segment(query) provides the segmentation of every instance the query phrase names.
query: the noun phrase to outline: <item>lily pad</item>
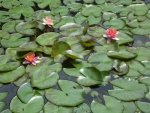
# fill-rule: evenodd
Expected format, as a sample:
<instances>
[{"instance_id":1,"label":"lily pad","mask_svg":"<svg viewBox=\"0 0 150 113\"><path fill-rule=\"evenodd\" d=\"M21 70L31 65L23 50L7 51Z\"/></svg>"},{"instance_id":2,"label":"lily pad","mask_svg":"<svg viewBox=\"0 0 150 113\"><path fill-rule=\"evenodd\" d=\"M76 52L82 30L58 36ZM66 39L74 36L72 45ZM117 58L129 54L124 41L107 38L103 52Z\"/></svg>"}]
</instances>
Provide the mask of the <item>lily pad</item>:
<instances>
[{"instance_id":1,"label":"lily pad","mask_svg":"<svg viewBox=\"0 0 150 113\"><path fill-rule=\"evenodd\" d=\"M35 22L22 22L16 25L16 31L21 34L26 35L34 35L36 31L35 28L37 28L37 23Z\"/></svg>"},{"instance_id":2,"label":"lily pad","mask_svg":"<svg viewBox=\"0 0 150 113\"><path fill-rule=\"evenodd\" d=\"M57 82L59 78L59 76L56 72L58 71L59 72L61 68L60 65L50 65L49 63L45 64L43 63L37 67L33 68L35 69L30 71L31 81L32 86L40 89L44 89L54 86Z\"/></svg>"},{"instance_id":3,"label":"lily pad","mask_svg":"<svg viewBox=\"0 0 150 113\"><path fill-rule=\"evenodd\" d=\"M4 93L0 93L0 101L4 100L7 96L8 94L8 92L2 92Z\"/></svg>"},{"instance_id":4,"label":"lily pad","mask_svg":"<svg viewBox=\"0 0 150 113\"><path fill-rule=\"evenodd\" d=\"M48 103L45 104L44 109L44 113L72 113L72 108L66 107L59 107L55 105L48 102Z\"/></svg>"},{"instance_id":5,"label":"lily pad","mask_svg":"<svg viewBox=\"0 0 150 113\"><path fill-rule=\"evenodd\" d=\"M102 11L100 7L93 5L88 5L82 9L82 15L86 16L87 17L91 15L93 15L95 17L100 17L101 13L101 11Z\"/></svg>"},{"instance_id":6,"label":"lily pad","mask_svg":"<svg viewBox=\"0 0 150 113\"><path fill-rule=\"evenodd\" d=\"M62 106L75 106L81 104L84 100L83 95L82 97L82 92L80 91L74 91L66 92L68 93L59 90L53 89L48 89L50 90L46 90L46 98L51 102L57 105Z\"/></svg>"},{"instance_id":7,"label":"lily pad","mask_svg":"<svg viewBox=\"0 0 150 113\"><path fill-rule=\"evenodd\" d=\"M42 96L35 96L30 99L27 104L22 103L16 95L12 100L10 104L10 109L12 112L19 113L36 113L41 111L44 105L44 100Z\"/></svg>"},{"instance_id":8,"label":"lily pad","mask_svg":"<svg viewBox=\"0 0 150 113\"><path fill-rule=\"evenodd\" d=\"M111 82L113 85L114 86L119 87L113 90L109 90L109 93L110 95L115 97L119 99L124 101L128 101L137 100L144 97L146 90L147 92L147 87L145 85L141 84L134 80L122 79L119 79L115 80Z\"/></svg>"},{"instance_id":9,"label":"lily pad","mask_svg":"<svg viewBox=\"0 0 150 113\"><path fill-rule=\"evenodd\" d=\"M129 60L135 58L137 55L133 53L129 52L125 50L122 50L118 52L114 51L108 51L107 55L112 58L114 58L124 60Z\"/></svg>"},{"instance_id":10,"label":"lily pad","mask_svg":"<svg viewBox=\"0 0 150 113\"><path fill-rule=\"evenodd\" d=\"M50 33L45 33L37 37L36 40L37 43L43 46L50 46L51 45L52 46L56 40L57 40L60 35L59 33L49 32Z\"/></svg>"},{"instance_id":11,"label":"lily pad","mask_svg":"<svg viewBox=\"0 0 150 113\"><path fill-rule=\"evenodd\" d=\"M93 113L100 113L98 112L103 111L103 113L113 113L111 112L116 113L122 113L123 111L123 106L120 101L115 99L115 98L108 96L104 96L105 104L106 105L99 104L98 102L94 101L91 103L91 108Z\"/></svg>"},{"instance_id":12,"label":"lily pad","mask_svg":"<svg viewBox=\"0 0 150 113\"><path fill-rule=\"evenodd\" d=\"M17 33L13 33L15 34L11 34L7 39L7 37L1 40L1 43L3 47L8 48L13 48L18 47L23 44L28 42L29 40L29 38L27 37L21 37L24 35Z\"/></svg>"},{"instance_id":13,"label":"lily pad","mask_svg":"<svg viewBox=\"0 0 150 113\"><path fill-rule=\"evenodd\" d=\"M9 10L9 14L11 18L18 19L20 19L21 15L21 14L25 17L29 18L30 17L31 18L34 13L34 11L31 7L22 5L15 7L13 7L13 8Z\"/></svg>"},{"instance_id":14,"label":"lily pad","mask_svg":"<svg viewBox=\"0 0 150 113\"><path fill-rule=\"evenodd\" d=\"M24 103L28 103L29 100L34 96L34 92L30 84L28 83L24 83L24 84L20 86L17 92L17 95L20 100Z\"/></svg>"},{"instance_id":15,"label":"lily pad","mask_svg":"<svg viewBox=\"0 0 150 113\"><path fill-rule=\"evenodd\" d=\"M66 50L69 50L70 48L70 47L67 43L62 41L59 41L55 43L54 44L52 48L52 53L51 53L53 57L55 57L60 54L63 54L61 55L65 54Z\"/></svg>"},{"instance_id":16,"label":"lily pad","mask_svg":"<svg viewBox=\"0 0 150 113\"><path fill-rule=\"evenodd\" d=\"M25 74L25 68L22 66L20 66L15 70L7 72L4 72L0 74L0 83L10 83L14 81L20 77L23 76L24 72Z\"/></svg>"},{"instance_id":17,"label":"lily pad","mask_svg":"<svg viewBox=\"0 0 150 113\"><path fill-rule=\"evenodd\" d=\"M142 102L139 101L135 103L137 104L137 105L140 110L145 113L149 113L150 111L149 106L150 108L150 103Z\"/></svg>"},{"instance_id":18,"label":"lily pad","mask_svg":"<svg viewBox=\"0 0 150 113\"><path fill-rule=\"evenodd\" d=\"M0 102L0 113L2 111L5 106L5 103L4 102Z\"/></svg>"},{"instance_id":19,"label":"lily pad","mask_svg":"<svg viewBox=\"0 0 150 113\"><path fill-rule=\"evenodd\" d=\"M91 113L90 107L86 104L84 103L79 106L74 108L73 112L76 113Z\"/></svg>"}]
</instances>

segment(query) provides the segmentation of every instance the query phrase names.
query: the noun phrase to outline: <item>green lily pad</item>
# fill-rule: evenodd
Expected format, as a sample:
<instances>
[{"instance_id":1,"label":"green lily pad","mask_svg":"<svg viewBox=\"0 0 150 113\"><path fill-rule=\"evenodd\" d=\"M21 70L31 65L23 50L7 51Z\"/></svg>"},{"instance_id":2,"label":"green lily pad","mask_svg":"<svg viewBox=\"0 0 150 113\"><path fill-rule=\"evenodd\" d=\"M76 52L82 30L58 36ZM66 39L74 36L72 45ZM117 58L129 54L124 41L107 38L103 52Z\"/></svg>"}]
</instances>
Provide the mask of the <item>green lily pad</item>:
<instances>
[{"instance_id":1,"label":"green lily pad","mask_svg":"<svg viewBox=\"0 0 150 113\"><path fill-rule=\"evenodd\" d=\"M0 113L2 111L5 106L5 103L4 102L0 102Z\"/></svg>"},{"instance_id":2,"label":"green lily pad","mask_svg":"<svg viewBox=\"0 0 150 113\"><path fill-rule=\"evenodd\" d=\"M104 12L103 15L103 19L106 21L108 21L112 19L113 18L117 18L117 15L113 13L109 12Z\"/></svg>"},{"instance_id":3,"label":"green lily pad","mask_svg":"<svg viewBox=\"0 0 150 113\"><path fill-rule=\"evenodd\" d=\"M114 97L124 101L128 101L137 100L144 97L146 90L147 92L147 87L145 85L141 84L134 80L122 79L119 79L115 80L111 82L113 85L114 86L119 87L113 90L109 90L109 94L112 96L114 96Z\"/></svg>"},{"instance_id":4,"label":"green lily pad","mask_svg":"<svg viewBox=\"0 0 150 113\"><path fill-rule=\"evenodd\" d=\"M145 15L148 11L148 7L144 4L133 4L129 6L126 8L132 9L130 10L134 11L135 15L142 16L140 15Z\"/></svg>"},{"instance_id":5,"label":"green lily pad","mask_svg":"<svg viewBox=\"0 0 150 113\"><path fill-rule=\"evenodd\" d=\"M96 18L92 15L91 14L88 18L88 24L91 25L96 25L100 23L101 19L100 18Z\"/></svg>"},{"instance_id":6,"label":"green lily pad","mask_svg":"<svg viewBox=\"0 0 150 113\"><path fill-rule=\"evenodd\" d=\"M108 96L104 96L105 104L106 105L99 104L98 102L94 101L91 103L91 108L93 113L100 113L98 112L103 111L103 113L122 113L123 111L123 106L120 101L115 99L115 98Z\"/></svg>"},{"instance_id":7,"label":"green lily pad","mask_svg":"<svg viewBox=\"0 0 150 113\"><path fill-rule=\"evenodd\" d=\"M16 95L12 100L10 104L10 109L12 112L19 113L36 113L41 111L44 105L44 100L42 96L34 96L29 100L27 104L22 103Z\"/></svg>"},{"instance_id":8,"label":"green lily pad","mask_svg":"<svg viewBox=\"0 0 150 113\"><path fill-rule=\"evenodd\" d=\"M17 92L17 95L20 100L24 103L28 103L29 100L34 96L34 92L30 84L28 83L24 83L24 84L20 86Z\"/></svg>"},{"instance_id":9,"label":"green lily pad","mask_svg":"<svg viewBox=\"0 0 150 113\"><path fill-rule=\"evenodd\" d=\"M59 110L58 106L55 105L51 103L47 102L44 106L44 113L58 113L58 108Z\"/></svg>"},{"instance_id":10,"label":"green lily pad","mask_svg":"<svg viewBox=\"0 0 150 113\"><path fill-rule=\"evenodd\" d=\"M80 3L70 3L72 4L67 4L68 9L72 12L77 12L82 8L82 4Z\"/></svg>"},{"instance_id":11,"label":"green lily pad","mask_svg":"<svg viewBox=\"0 0 150 113\"><path fill-rule=\"evenodd\" d=\"M35 6L34 1L36 0L29 0L23 1L25 0L19 0L21 4L28 6Z\"/></svg>"},{"instance_id":12,"label":"green lily pad","mask_svg":"<svg viewBox=\"0 0 150 113\"><path fill-rule=\"evenodd\" d=\"M65 5L73 3L75 3L75 1L73 0L63 0L63 2Z\"/></svg>"},{"instance_id":13,"label":"green lily pad","mask_svg":"<svg viewBox=\"0 0 150 113\"><path fill-rule=\"evenodd\" d=\"M94 27L89 27L88 31L87 31L89 35L90 35L97 38L101 38L103 35L104 33L105 35L105 29L104 29L100 27L96 27L98 26Z\"/></svg>"},{"instance_id":14,"label":"green lily pad","mask_svg":"<svg viewBox=\"0 0 150 113\"><path fill-rule=\"evenodd\" d=\"M67 93L59 90L53 89L48 89L50 90L46 90L46 98L51 102L57 105L62 106L75 106L81 104L84 100L84 98L82 96L82 91L76 90L78 91L70 91L70 92L68 91Z\"/></svg>"},{"instance_id":15,"label":"green lily pad","mask_svg":"<svg viewBox=\"0 0 150 113\"><path fill-rule=\"evenodd\" d=\"M56 8L61 5L61 1L59 0L54 0L56 1L51 0L47 1L48 0L35 0L35 1L41 9L43 9L47 7L48 5L51 9Z\"/></svg>"},{"instance_id":16,"label":"green lily pad","mask_svg":"<svg viewBox=\"0 0 150 113\"><path fill-rule=\"evenodd\" d=\"M84 103L79 106L74 108L73 113L91 113L90 107L86 104Z\"/></svg>"},{"instance_id":17,"label":"green lily pad","mask_svg":"<svg viewBox=\"0 0 150 113\"><path fill-rule=\"evenodd\" d=\"M20 4L20 2L16 0L11 0L13 1L7 0L3 0L2 2L2 6L7 9L10 9L16 6L19 6Z\"/></svg>"},{"instance_id":18,"label":"green lily pad","mask_svg":"<svg viewBox=\"0 0 150 113\"><path fill-rule=\"evenodd\" d=\"M52 46L56 40L57 40L60 35L59 33L49 32L50 33L45 33L37 37L36 40L37 43L43 46L47 46L51 45Z\"/></svg>"},{"instance_id":19,"label":"green lily pad","mask_svg":"<svg viewBox=\"0 0 150 113\"><path fill-rule=\"evenodd\" d=\"M72 108L66 107L59 107L55 105L48 102L47 102L44 107L44 113L72 113Z\"/></svg>"},{"instance_id":20,"label":"green lily pad","mask_svg":"<svg viewBox=\"0 0 150 113\"><path fill-rule=\"evenodd\" d=\"M83 33L83 29L80 25L73 23L68 23L62 26L60 26L61 33L60 31L60 33L64 36L68 36L73 37L71 36L75 37L74 36L82 35Z\"/></svg>"},{"instance_id":21,"label":"green lily pad","mask_svg":"<svg viewBox=\"0 0 150 113\"><path fill-rule=\"evenodd\" d=\"M103 82L103 78L107 75L109 74L106 72L99 71L99 70L94 67L84 67L86 68L81 68L80 71L84 76L79 76L77 80L79 84L83 85L84 86L89 86L101 84Z\"/></svg>"},{"instance_id":22,"label":"green lily pad","mask_svg":"<svg viewBox=\"0 0 150 113\"><path fill-rule=\"evenodd\" d=\"M8 94L8 92L3 92L1 93L0 94L0 101L4 100L7 96Z\"/></svg>"},{"instance_id":23,"label":"green lily pad","mask_svg":"<svg viewBox=\"0 0 150 113\"><path fill-rule=\"evenodd\" d=\"M83 13L81 14L87 17L91 15L93 15L95 17L100 17L102 9L101 11L101 8L95 5L87 5L87 6L83 8L81 13Z\"/></svg>"},{"instance_id":24,"label":"green lily pad","mask_svg":"<svg viewBox=\"0 0 150 113\"><path fill-rule=\"evenodd\" d=\"M11 18L18 19L20 19L21 15L22 15L27 18L31 17L30 18L33 16L34 12L34 11L31 7L22 5L19 6L15 7L14 7L9 10L9 14Z\"/></svg>"},{"instance_id":25,"label":"green lily pad","mask_svg":"<svg viewBox=\"0 0 150 113\"><path fill-rule=\"evenodd\" d=\"M62 16L58 22L54 25L54 28L59 28L59 27L68 23L74 23L74 21L73 17L69 16Z\"/></svg>"},{"instance_id":26,"label":"green lily pad","mask_svg":"<svg viewBox=\"0 0 150 113\"><path fill-rule=\"evenodd\" d=\"M37 22L22 22L17 25L16 26L16 31L21 34L26 35L34 35L36 31L35 28L37 28Z\"/></svg>"},{"instance_id":27,"label":"green lily pad","mask_svg":"<svg viewBox=\"0 0 150 113\"><path fill-rule=\"evenodd\" d=\"M107 55L112 58L114 58L124 60L129 60L135 58L137 55L133 53L129 52L125 50L122 50L118 52L114 51L108 51Z\"/></svg>"},{"instance_id":28,"label":"green lily pad","mask_svg":"<svg viewBox=\"0 0 150 113\"><path fill-rule=\"evenodd\" d=\"M9 13L6 11L0 11L0 22L6 22L10 21Z\"/></svg>"},{"instance_id":29,"label":"green lily pad","mask_svg":"<svg viewBox=\"0 0 150 113\"><path fill-rule=\"evenodd\" d=\"M92 63L96 62L98 63L102 62L101 63L109 62L113 61L105 54L107 53L93 53L95 54L91 54L88 59L89 62Z\"/></svg>"},{"instance_id":30,"label":"green lily pad","mask_svg":"<svg viewBox=\"0 0 150 113\"><path fill-rule=\"evenodd\" d=\"M96 0L94 1L98 4L102 4L105 3L105 0Z\"/></svg>"},{"instance_id":31,"label":"green lily pad","mask_svg":"<svg viewBox=\"0 0 150 113\"><path fill-rule=\"evenodd\" d=\"M48 88L54 86L57 82L59 78L59 75L55 72L59 71L58 72L61 70L61 65L57 64L53 65L48 64L50 63L45 63L44 65L44 61L43 63L36 67L32 70L30 71L31 81L32 86L37 88L42 89Z\"/></svg>"},{"instance_id":32,"label":"green lily pad","mask_svg":"<svg viewBox=\"0 0 150 113\"><path fill-rule=\"evenodd\" d=\"M86 3L93 3L95 1L93 0L83 0L85 4Z\"/></svg>"},{"instance_id":33,"label":"green lily pad","mask_svg":"<svg viewBox=\"0 0 150 113\"><path fill-rule=\"evenodd\" d=\"M127 63L118 61L119 60L115 60L113 66L114 70L115 68L114 73L120 76L126 75L129 71L129 67Z\"/></svg>"},{"instance_id":34,"label":"green lily pad","mask_svg":"<svg viewBox=\"0 0 150 113\"><path fill-rule=\"evenodd\" d=\"M131 29L131 31L133 34L142 35L149 35L150 33L149 34L150 28L133 28L135 29Z\"/></svg>"},{"instance_id":35,"label":"green lily pad","mask_svg":"<svg viewBox=\"0 0 150 113\"><path fill-rule=\"evenodd\" d=\"M59 80L58 82L59 86L63 91L67 93L68 92L76 90L82 90L80 85L72 81L64 80Z\"/></svg>"},{"instance_id":36,"label":"green lily pad","mask_svg":"<svg viewBox=\"0 0 150 113\"><path fill-rule=\"evenodd\" d=\"M70 48L70 47L66 42L62 41L59 41L55 43L54 44L52 48L52 53L51 53L53 57L55 57L60 54L64 55L63 54L67 51L65 50L69 50Z\"/></svg>"},{"instance_id":37,"label":"green lily pad","mask_svg":"<svg viewBox=\"0 0 150 113\"><path fill-rule=\"evenodd\" d=\"M63 70L66 74L70 76L77 77L82 76L80 73L79 69L75 68L63 68Z\"/></svg>"},{"instance_id":38,"label":"green lily pad","mask_svg":"<svg viewBox=\"0 0 150 113\"><path fill-rule=\"evenodd\" d=\"M133 38L132 38L126 34L121 32L120 31L117 37L119 40L117 40L117 43L120 45L127 44L133 42Z\"/></svg>"},{"instance_id":39,"label":"green lily pad","mask_svg":"<svg viewBox=\"0 0 150 113\"><path fill-rule=\"evenodd\" d=\"M149 113L150 111L149 106L150 108L150 103L137 101L136 103L138 107L141 111L145 113Z\"/></svg>"},{"instance_id":40,"label":"green lily pad","mask_svg":"<svg viewBox=\"0 0 150 113\"><path fill-rule=\"evenodd\" d=\"M125 28L125 22L123 20L116 18L113 19L109 21L104 22L103 25L107 27L112 27L118 29L123 29L124 26Z\"/></svg>"},{"instance_id":41,"label":"green lily pad","mask_svg":"<svg viewBox=\"0 0 150 113\"><path fill-rule=\"evenodd\" d=\"M24 35L17 33L13 33L15 34L11 34L8 39L7 37L1 40L1 43L3 47L8 48L13 48L18 47L23 44L28 42L30 39L27 37L21 37Z\"/></svg>"},{"instance_id":42,"label":"green lily pad","mask_svg":"<svg viewBox=\"0 0 150 113\"><path fill-rule=\"evenodd\" d=\"M15 27L19 22L22 22L20 20L16 20L14 21L10 21L6 23L2 26L2 30L10 33L15 33L16 32Z\"/></svg>"},{"instance_id":43,"label":"green lily pad","mask_svg":"<svg viewBox=\"0 0 150 113\"><path fill-rule=\"evenodd\" d=\"M56 15L61 14L59 15L64 16L68 14L69 12L68 8L64 6L60 6L56 8L51 11L51 12L52 15Z\"/></svg>"},{"instance_id":44,"label":"green lily pad","mask_svg":"<svg viewBox=\"0 0 150 113\"><path fill-rule=\"evenodd\" d=\"M10 83L14 81L20 77L23 76L24 72L25 74L25 68L23 66L19 66L16 70L11 71L2 73L0 75L0 83Z\"/></svg>"},{"instance_id":45,"label":"green lily pad","mask_svg":"<svg viewBox=\"0 0 150 113\"><path fill-rule=\"evenodd\" d=\"M135 104L132 102L123 102L124 109L123 113L134 113L135 112L137 108Z\"/></svg>"},{"instance_id":46,"label":"green lily pad","mask_svg":"<svg viewBox=\"0 0 150 113\"><path fill-rule=\"evenodd\" d=\"M74 20L77 24L81 24L85 22L87 19L85 16L83 16L81 12L80 12L76 14L74 18Z\"/></svg>"},{"instance_id":47,"label":"green lily pad","mask_svg":"<svg viewBox=\"0 0 150 113\"><path fill-rule=\"evenodd\" d=\"M13 113L8 109L5 110L0 113Z\"/></svg>"}]
</instances>

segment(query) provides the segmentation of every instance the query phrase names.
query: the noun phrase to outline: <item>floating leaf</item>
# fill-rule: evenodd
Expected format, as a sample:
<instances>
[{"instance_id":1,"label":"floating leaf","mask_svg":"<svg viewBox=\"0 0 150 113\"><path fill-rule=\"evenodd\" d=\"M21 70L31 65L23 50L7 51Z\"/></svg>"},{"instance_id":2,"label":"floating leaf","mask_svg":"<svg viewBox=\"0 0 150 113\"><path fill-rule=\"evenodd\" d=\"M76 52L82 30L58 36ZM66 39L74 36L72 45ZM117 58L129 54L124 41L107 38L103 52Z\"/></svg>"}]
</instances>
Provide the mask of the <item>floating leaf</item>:
<instances>
[{"instance_id":1,"label":"floating leaf","mask_svg":"<svg viewBox=\"0 0 150 113\"><path fill-rule=\"evenodd\" d=\"M14 81L20 77L23 76L24 72L25 74L25 68L22 66L19 67L15 70L7 72L1 73L0 76L0 83L9 83Z\"/></svg>"},{"instance_id":2,"label":"floating leaf","mask_svg":"<svg viewBox=\"0 0 150 113\"><path fill-rule=\"evenodd\" d=\"M116 79L118 80L115 80L111 82L113 85L114 86L119 87L113 90L109 90L109 93L110 95L115 97L119 99L124 101L128 101L137 100L144 97L146 90L147 92L147 87L145 85L141 84L134 80L120 79Z\"/></svg>"},{"instance_id":3,"label":"floating leaf","mask_svg":"<svg viewBox=\"0 0 150 113\"><path fill-rule=\"evenodd\" d=\"M84 103L79 106L74 108L73 113L91 113L90 107L86 104Z\"/></svg>"},{"instance_id":4,"label":"floating leaf","mask_svg":"<svg viewBox=\"0 0 150 113\"><path fill-rule=\"evenodd\" d=\"M44 65L44 61L42 64L34 68L32 68L34 69L30 71L31 81L32 86L40 89L43 89L51 87L56 84L59 78L58 74L55 72L59 72L61 69L61 65L57 64L53 65L49 65L51 64L45 62L45 63Z\"/></svg>"},{"instance_id":5,"label":"floating leaf","mask_svg":"<svg viewBox=\"0 0 150 113\"><path fill-rule=\"evenodd\" d=\"M9 14L11 18L18 19L20 19L22 13L23 16L28 18L29 16L31 19L32 15L33 17L34 11L31 7L22 5L19 6L15 7L13 7L13 8L9 10Z\"/></svg>"},{"instance_id":6,"label":"floating leaf","mask_svg":"<svg viewBox=\"0 0 150 113\"><path fill-rule=\"evenodd\" d=\"M137 101L136 103L138 107L141 111L145 113L149 113L150 111L149 106L150 108L150 103Z\"/></svg>"},{"instance_id":7,"label":"floating leaf","mask_svg":"<svg viewBox=\"0 0 150 113\"><path fill-rule=\"evenodd\" d=\"M0 113L13 113L8 109L5 110Z\"/></svg>"},{"instance_id":8,"label":"floating leaf","mask_svg":"<svg viewBox=\"0 0 150 113\"><path fill-rule=\"evenodd\" d=\"M132 102L123 102L124 109L123 113L134 113L135 112L137 108L135 104Z\"/></svg>"},{"instance_id":9,"label":"floating leaf","mask_svg":"<svg viewBox=\"0 0 150 113\"><path fill-rule=\"evenodd\" d=\"M36 113L41 111L44 105L44 101L43 97L39 96L35 96L30 99L27 104L22 103L16 95L12 100L10 104L10 109L12 112L19 113Z\"/></svg>"},{"instance_id":10,"label":"floating leaf","mask_svg":"<svg viewBox=\"0 0 150 113\"><path fill-rule=\"evenodd\" d=\"M62 56L65 52L65 51L70 49L70 47L66 42L60 41L55 43L54 44L52 48L52 56L55 57L60 54L62 54Z\"/></svg>"},{"instance_id":11,"label":"floating leaf","mask_svg":"<svg viewBox=\"0 0 150 113\"><path fill-rule=\"evenodd\" d=\"M109 21L104 22L103 25L107 27L112 27L118 29L122 29L125 25L124 21L120 19L115 18Z\"/></svg>"},{"instance_id":12,"label":"floating leaf","mask_svg":"<svg viewBox=\"0 0 150 113\"><path fill-rule=\"evenodd\" d=\"M107 55L112 58L120 59L123 60L127 60L135 58L137 55L133 53L129 52L125 50L122 50L118 52L114 51L108 51Z\"/></svg>"},{"instance_id":13,"label":"floating leaf","mask_svg":"<svg viewBox=\"0 0 150 113\"><path fill-rule=\"evenodd\" d=\"M8 94L8 92L2 92L4 93L0 93L0 101L4 100L7 96Z\"/></svg>"},{"instance_id":14,"label":"floating leaf","mask_svg":"<svg viewBox=\"0 0 150 113\"><path fill-rule=\"evenodd\" d=\"M27 37L22 37L22 34L16 33L14 34L12 34L7 38L2 39L1 42L2 46L6 48L13 48L18 47L23 44L28 42L29 40L29 38Z\"/></svg>"},{"instance_id":15,"label":"floating leaf","mask_svg":"<svg viewBox=\"0 0 150 113\"><path fill-rule=\"evenodd\" d=\"M94 101L91 103L91 108L93 113L99 113L101 111L104 113L122 113L123 111L123 106L120 101L119 101L112 97L108 96L104 96L105 104L106 105L99 104L98 102Z\"/></svg>"},{"instance_id":16,"label":"floating leaf","mask_svg":"<svg viewBox=\"0 0 150 113\"><path fill-rule=\"evenodd\" d=\"M133 38L129 37L128 35L121 32L120 31L117 37L119 40L117 40L117 43L120 45L127 44L131 42L133 42Z\"/></svg>"},{"instance_id":17,"label":"floating leaf","mask_svg":"<svg viewBox=\"0 0 150 113\"><path fill-rule=\"evenodd\" d=\"M66 92L68 93L59 90L53 89L48 89L50 90L46 90L46 98L51 102L57 105L62 106L75 106L81 104L84 100L84 98L82 96L82 92L80 91L74 91Z\"/></svg>"},{"instance_id":18,"label":"floating leaf","mask_svg":"<svg viewBox=\"0 0 150 113\"><path fill-rule=\"evenodd\" d=\"M34 92L30 84L28 83L24 83L24 84L20 86L17 92L17 95L22 102L24 103L28 103L29 100L34 96Z\"/></svg>"},{"instance_id":19,"label":"floating leaf","mask_svg":"<svg viewBox=\"0 0 150 113\"><path fill-rule=\"evenodd\" d=\"M44 109L44 113L72 113L72 108L66 107L59 107L55 105L48 102L48 103L45 104Z\"/></svg>"},{"instance_id":20,"label":"floating leaf","mask_svg":"<svg viewBox=\"0 0 150 113\"><path fill-rule=\"evenodd\" d=\"M51 45L52 46L56 40L57 40L60 35L59 33L49 32L50 33L45 33L41 35L36 38L36 42L43 46L47 46Z\"/></svg>"},{"instance_id":21,"label":"floating leaf","mask_svg":"<svg viewBox=\"0 0 150 113\"><path fill-rule=\"evenodd\" d=\"M5 103L4 102L0 102L0 113L2 111L5 105Z\"/></svg>"},{"instance_id":22,"label":"floating leaf","mask_svg":"<svg viewBox=\"0 0 150 113\"><path fill-rule=\"evenodd\" d=\"M82 15L87 16L93 15L95 17L99 17L101 14L101 8L95 5L88 5L82 9Z\"/></svg>"},{"instance_id":23,"label":"floating leaf","mask_svg":"<svg viewBox=\"0 0 150 113\"><path fill-rule=\"evenodd\" d=\"M23 22L19 23L16 27L16 31L21 34L26 35L34 35L36 31L35 30L36 26L37 28L37 23L35 22Z\"/></svg>"}]
</instances>

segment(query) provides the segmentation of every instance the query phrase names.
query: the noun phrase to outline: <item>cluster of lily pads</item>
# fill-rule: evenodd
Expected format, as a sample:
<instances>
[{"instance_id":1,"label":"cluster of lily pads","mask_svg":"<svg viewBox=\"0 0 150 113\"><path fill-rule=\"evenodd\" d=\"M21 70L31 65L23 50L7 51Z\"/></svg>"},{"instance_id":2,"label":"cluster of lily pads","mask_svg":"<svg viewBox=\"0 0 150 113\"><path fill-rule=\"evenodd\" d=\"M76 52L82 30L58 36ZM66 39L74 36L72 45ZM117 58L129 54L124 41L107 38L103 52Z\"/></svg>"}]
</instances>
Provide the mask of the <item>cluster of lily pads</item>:
<instances>
[{"instance_id":1,"label":"cluster of lily pads","mask_svg":"<svg viewBox=\"0 0 150 113\"><path fill-rule=\"evenodd\" d=\"M9 107L4 110L5 104L5 98L12 92L0 92L0 112L3 113L150 113L150 31L150 4L145 4L143 0L0 0L0 24L1 28L0 33L0 86L2 87L9 84L15 84L18 88L16 95L11 101ZM95 90L102 88L106 90L104 94L102 90ZM112 86L112 88L107 90L106 86Z\"/></svg>"}]
</instances>

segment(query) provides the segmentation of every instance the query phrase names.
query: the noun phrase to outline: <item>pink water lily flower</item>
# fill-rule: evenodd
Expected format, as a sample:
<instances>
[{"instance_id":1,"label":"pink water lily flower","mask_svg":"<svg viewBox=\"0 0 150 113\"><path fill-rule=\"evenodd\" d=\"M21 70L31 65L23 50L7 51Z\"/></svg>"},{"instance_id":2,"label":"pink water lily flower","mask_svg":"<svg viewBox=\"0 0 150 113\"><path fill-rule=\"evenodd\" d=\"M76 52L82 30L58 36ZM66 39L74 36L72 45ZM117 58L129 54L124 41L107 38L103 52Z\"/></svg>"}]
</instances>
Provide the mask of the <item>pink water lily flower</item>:
<instances>
[{"instance_id":1,"label":"pink water lily flower","mask_svg":"<svg viewBox=\"0 0 150 113\"><path fill-rule=\"evenodd\" d=\"M50 17L46 16L47 17L43 18L43 23L44 25L48 25L50 27L54 25L53 21Z\"/></svg>"},{"instance_id":2,"label":"pink water lily flower","mask_svg":"<svg viewBox=\"0 0 150 113\"><path fill-rule=\"evenodd\" d=\"M24 58L26 60L22 63L24 64L28 64L37 65L35 64L40 63L40 59L42 58L39 58L39 57L34 54L36 53L31 52L29 53L27 53Z\"/></svg>"},{"instance_id":3,"label":"pink water lily flower","mask_svg":"<svg viewBox=\"0 0 150 113\"><path fill-rule=\"evenodd\" d=\"M117 38L118 32L117 30L113 28L110 28L106 30L106 34L104 36L108 38L110 40L120 40Z\"/></svg>"}]
</instances>

